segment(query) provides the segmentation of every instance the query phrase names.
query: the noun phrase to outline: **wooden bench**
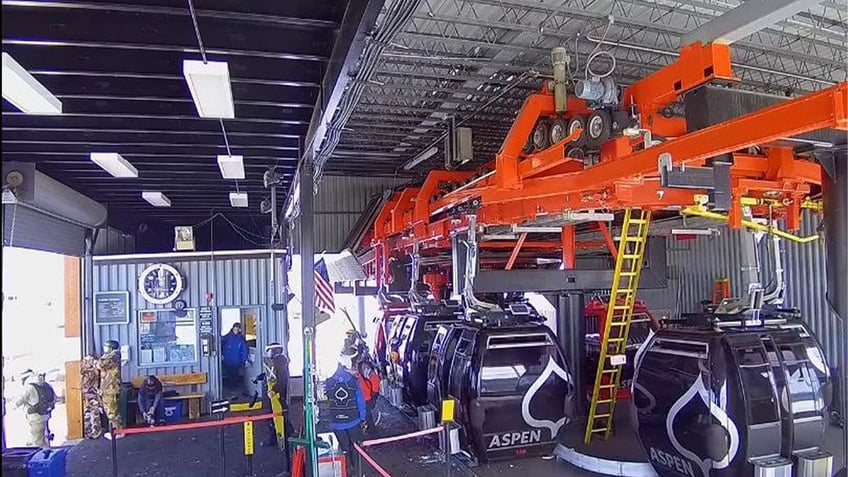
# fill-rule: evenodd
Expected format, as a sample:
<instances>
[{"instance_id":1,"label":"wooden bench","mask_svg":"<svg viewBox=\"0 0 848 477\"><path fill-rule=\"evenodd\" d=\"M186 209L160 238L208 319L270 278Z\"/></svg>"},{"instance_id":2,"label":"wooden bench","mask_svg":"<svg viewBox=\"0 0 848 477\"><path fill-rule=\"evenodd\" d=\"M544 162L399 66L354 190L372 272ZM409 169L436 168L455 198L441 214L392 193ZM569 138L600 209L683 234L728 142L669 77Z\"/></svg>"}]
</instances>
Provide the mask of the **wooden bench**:
<instances>
[{"instance_id":1,"label":"wooden bench","mask_svg":"<svg viewBox=\"0 0 848 477\"><path fill-rule=\"evenodd\" d=\"M167 374L156 376L164 386L179 386L202 385L207 383L207 372L199 372L197 373ZM183 400L188 402L188 415L189 419L199 419L201 412L201 406L205 393L190 393L180 394L176 396L165 397L164 400ZM136 390L140 387L147 376L139 376L132 379L132 385ZM128 400L131 403L137 403L137 395Z\"/></svg>"}]
</instances>

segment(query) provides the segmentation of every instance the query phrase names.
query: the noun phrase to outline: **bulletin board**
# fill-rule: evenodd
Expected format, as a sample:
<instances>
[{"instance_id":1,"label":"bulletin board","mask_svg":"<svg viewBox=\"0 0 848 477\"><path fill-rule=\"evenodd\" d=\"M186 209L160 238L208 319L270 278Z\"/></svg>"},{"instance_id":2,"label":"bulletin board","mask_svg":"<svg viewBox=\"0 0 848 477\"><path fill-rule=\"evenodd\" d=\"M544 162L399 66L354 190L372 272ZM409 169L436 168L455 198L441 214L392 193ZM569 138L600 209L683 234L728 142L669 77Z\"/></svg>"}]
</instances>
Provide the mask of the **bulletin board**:
<instances>
[{"instance_id":1,"label":"bulletin board","mask_svg":"<svg viewBox=\"0 0 848 477\"><path fill-rule=\"evenodd\" d=\"M196 309L183 309L184 316L178 316L176 311L172 309L154 309L152 310L139 310L138 315L138 354L139 366L165 366L196 363L198 359L198 330Z\"/></svg>"}]
</instances>

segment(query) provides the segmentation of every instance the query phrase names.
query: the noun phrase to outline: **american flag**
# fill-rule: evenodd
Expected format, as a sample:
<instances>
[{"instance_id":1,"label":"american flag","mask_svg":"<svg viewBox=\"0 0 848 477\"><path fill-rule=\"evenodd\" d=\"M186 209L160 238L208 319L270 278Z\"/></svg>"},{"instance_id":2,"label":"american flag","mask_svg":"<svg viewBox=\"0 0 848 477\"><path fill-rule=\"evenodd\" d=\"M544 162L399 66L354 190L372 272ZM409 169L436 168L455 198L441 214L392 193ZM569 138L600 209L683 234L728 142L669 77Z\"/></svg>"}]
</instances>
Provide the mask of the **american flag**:
<instances>
[{"instance_id":1,"label":"american flag","mask_svg":"<svg viewBox=\"0 0 848 477\"><path fill-rule=\"evenodd\" d=\"M335 308L334 299L333 286L330 282L328 273L324 258L321 258L315 265L314 269L315 291L315 304L317 308L326 310L334 314Z\"/></svg>"}]
</instances>

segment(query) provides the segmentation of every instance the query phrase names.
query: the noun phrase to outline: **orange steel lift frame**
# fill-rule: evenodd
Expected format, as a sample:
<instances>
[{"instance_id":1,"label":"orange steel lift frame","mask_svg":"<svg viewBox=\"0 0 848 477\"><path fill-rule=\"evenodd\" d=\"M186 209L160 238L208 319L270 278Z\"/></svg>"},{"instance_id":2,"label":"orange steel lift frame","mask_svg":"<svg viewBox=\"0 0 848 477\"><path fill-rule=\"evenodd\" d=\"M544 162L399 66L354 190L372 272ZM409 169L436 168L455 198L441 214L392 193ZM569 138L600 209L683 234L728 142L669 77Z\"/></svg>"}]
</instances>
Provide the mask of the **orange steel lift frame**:
<instances>
[{"instance_id":1,"label":"orange steel lift frame","mask_svg":"<svg viewBox=\"0 0 848 477\"><path fill-rule=\"evenodd\" d=\"M631 207L647 209L672 209L690 206L704 190L661 187L657 159L662 155L669 155L673 166L702 166L717 155L732 154L734 160L730 169L732 202L728 223L733 227L742 226L742 197L768 199L777 206L754 208L756 214L770 213L785 219L789 230L798 230L801 202L810 194L812 185L821 185L821 165L795 156L793 149L775 145L777 140L821 129L848 130L848 82L840 84L687 134L684 118L667 118L658 112L687 92L715 80L729 82L738 81L732 74L728 45L696 43L683 48L678 61L627 88L622 95L622 106L639 113L642 128L668 140L645 148L644 136L634 138L624 136L610 139L600 147L600 162L584 168L582 160L566 156L566 147L581 134L579 130L541 152L527 155L521 151L539 118L554 115L554 97L546 87L527 98L493 162L494 169L468 184L472 172L432 170L421 186L395 192L379 213L373 227L377 261L385 265L393 252L405 251L416 240L421 249L450 249L450 233L468 228L465 214L473 209L481 225L518 225L544 216L552 217L568 211L615 210ZM572 228L563 232L561 242L534 243L521 234L517 241L482 242L514 249L508 264L512 268L520 249L537 248L545 250L561 248L566 265L573 266L574 249L587 246L607 247L614 255L615 246L606 224L598 223L604 241L590 244L575 241ZM569 96L566 109L569 114L589 112L585 102ZM378 281L387 274L377 263ZM748 152L758 145L757 153Z\"/></svg>"}]
</instances>

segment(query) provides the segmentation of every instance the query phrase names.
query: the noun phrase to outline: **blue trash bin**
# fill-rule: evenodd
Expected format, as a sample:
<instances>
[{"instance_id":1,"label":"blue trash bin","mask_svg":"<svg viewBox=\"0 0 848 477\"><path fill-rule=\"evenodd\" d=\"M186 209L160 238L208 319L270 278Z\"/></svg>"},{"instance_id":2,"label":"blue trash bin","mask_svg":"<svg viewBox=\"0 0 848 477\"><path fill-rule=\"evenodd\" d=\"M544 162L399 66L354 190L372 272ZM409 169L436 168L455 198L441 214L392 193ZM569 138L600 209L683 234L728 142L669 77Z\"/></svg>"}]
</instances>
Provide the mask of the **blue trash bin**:
<instances>
[{"instance_id":1,"label":"blue trash bin","mask_svg":"<svg viewBox=\"0 0 848 477\"><path fill-rule=\"evenodd\" d=\"M172 423L177 422L181 419L182 413L183 401L171 400L166 400L164 406L164 421L167 423Z\"/></svg>"},{"instance_id":2,"label":"blue trash bin","mask_svg":"<svg viewBox=\"0 0 848 477\"><path fill-rule=\"evenodd\" d=\"M29 477L66 477L66 455L67 451L64 449L51 449L49 450L42 450L33 455L28 462Z\"/></svg>"},{"instance_id":3,"label":"blue trash bin","mask_svg":"<svg viewBox=\"0 0 848 477\"><path fill-rule=\"evenodd\" d=\"M12 477L28 477L28 464L33 455L41 449L36 447L19 447L17 448L11 448L3 449L2 454L2 475Z\"/></svg>"}]
</instances>

